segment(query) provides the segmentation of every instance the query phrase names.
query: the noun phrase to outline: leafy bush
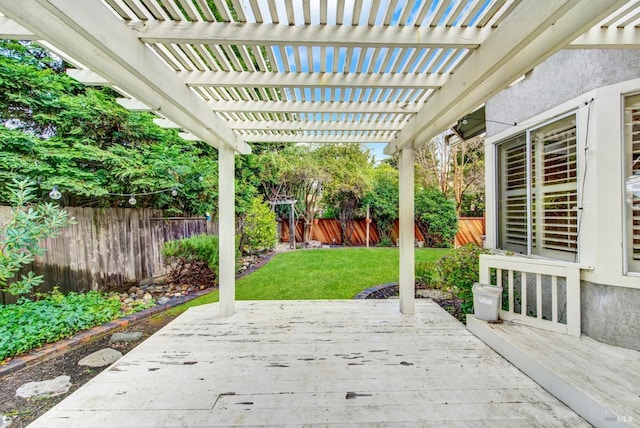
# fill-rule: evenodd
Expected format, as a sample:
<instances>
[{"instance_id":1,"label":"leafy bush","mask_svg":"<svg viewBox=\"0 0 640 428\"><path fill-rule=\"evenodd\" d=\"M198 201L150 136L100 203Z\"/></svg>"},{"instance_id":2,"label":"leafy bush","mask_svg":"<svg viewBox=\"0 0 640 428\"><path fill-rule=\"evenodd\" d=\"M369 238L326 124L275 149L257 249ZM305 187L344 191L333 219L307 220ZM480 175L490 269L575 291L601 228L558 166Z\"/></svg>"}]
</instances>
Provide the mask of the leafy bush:
<instances>
[{"instance_id":1,"label":"leafy bush","mask_svg":"<svg viewBox=\"0 0 640 428\"><path fill-rule=\"evenodd\" d=\"M478 282L479 278L479 256L482 254L490 254L490 251L474 244L468 244L453 251L435 262L425 262L419 263L416 267L416 278L421 281L436 288L440 288L455 295L461 302L461 308L465 314L473 312L473 296L472 289L474 282Z\"/></svg>"},{"instance_id":2,"label":"leafy bush","mask_svg":"<svg viewBox=\"0 0 640 428\"><path fill-rule=\"evenodd\" d=\"M425 237L427 246L430 247L451 247L458 229L455 203L444 195L438 189L421 189L416 193L415 200L415 210L416 222L418 227Z\"/></svg>"},{"instance_id":3,"label":"leafy bush","mask_svg":"<svg viewBox=\"0 0 640 428\"><path fill-rule=\"evenodd\" d=\"M442 281L438 261L432 261L427 261L416 262L416 280L426 285L430 286L434 288L442 288Z\"/></svg>"},{"instance_id":4,"label":"leafy bush","mask_svg":"<svg viewBox=\"0 0 640 428\"><path fill-rule=\"evenodd\" d=\"M16 304L0 306L0 361L6 358L26 352L34 348L71 336L77 332L111 321L121 315L121 304L117 295L105 295L95 291L91 291L87 293L71 293L64 295L56 289L42 300L34 301L22 297Z\"/></svg>"},{"instance_id":5,"label":"leafy bush","mask_svg":"<svg viewBox=\"0 0 640 428\"><path fill-rule=\"evenodd\" d=\"M479 256L482 254L490 254L490 251L475 244L469 244L455 250L451 253L443 257L439 262L442 282L446 289L450 290L462 301L461 306L465 314L473 312L473 296L472 289L474 282L478 282L479 278Z\"/></svg>"},{"instance_id":6,"label":"leafy bush","mask_svg":"<svg viewBox=\"0 0 640 428\"><path fill-rule=\"evenodd\" d=\"M68 213L52 203L42 203L31 205L36 197L34 184L28 180L14 180L13 185L9 185L10 191L10 200L13 206L10 219L0 228L0 291L5 291L13 295L18 295L31 292L33 288L41 284L43 280L42 276L35 276L33 272L24 275L18 280L13 280L16 274L23 266L32 262L36 256L43 255L45 250L38 245L41 240L59 235L61 229L74 221L68 217Z\"/></svg>"},{"instance_id":7,"label":"leafy bush","mask_svg":"<svg viewBox=\"0 0 640 428\"><path fill-rule=\"evenodd\" d=\"M391 238L389 237L382 237L377 245L379 247L391 247L393 246L393 242Z\"/></svg>"},{"instance_id":8,"label":"leafy bush","mask_svg":"<svg viewBox=\"0 0 640 428\"><path fill-rule=\"evenodd\" d=\"M219 237L216 235L210 235L202 234L179 240L167 242L164 246L162 252L165 264L172 266L167 278L171 283L178 284L184 284L212 286L217 283L218 273L219 249ZM236 262L239 262L240 254L236 249Z\"/></svg>"},{"instance_id":9,"label":"leafy bush","mask_svg":"<svg viewBox=\"0 0 640 428\"><path fill-rule=\"evenodd\" d=\"M241 250L248 253L265 249L270 249L275 247L277 241L276 232L276 220L275 215L270 206L259 197L254 197L250 202L248 211L244 217L242 223L241 246Z\"/></svg>"},{"instance_id":10,"label":"leafy bush","mask_svg":"<svg viewBox=\"0 0 640 428\"><path fill-rule=\"evenodd\" d=\"M182 259L186 261L197 261L204 262L211 269L217 272L219 255L219 239L217 235L210 235L202 234L179 240L167 242L164 245L162 252L166 264L173 264Z\"/></svg>"}]
</instances>

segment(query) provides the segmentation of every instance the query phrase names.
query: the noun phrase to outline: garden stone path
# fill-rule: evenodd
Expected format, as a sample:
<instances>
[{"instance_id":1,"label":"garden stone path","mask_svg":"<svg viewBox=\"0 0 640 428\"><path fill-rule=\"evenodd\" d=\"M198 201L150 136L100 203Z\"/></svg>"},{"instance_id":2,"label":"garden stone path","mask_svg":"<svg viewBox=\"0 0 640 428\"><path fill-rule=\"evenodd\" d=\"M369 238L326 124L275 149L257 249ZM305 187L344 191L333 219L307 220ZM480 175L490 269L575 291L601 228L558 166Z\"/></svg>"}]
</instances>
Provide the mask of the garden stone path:
<instances>
[{"instance_id":1,"label":"garden stone path","mask_svg":"<svg viewBox=\"0 0 640 428\"><path fill-rule=\"evenodd\" d=\"M124 355L120 352L111 348L104 348L89 355L85 357L78 362L78 365L82 366L95 367L102 367L107 366L112 364L119 359Z\"/></svg>"},{"instance_id":2,"label":"garden stone path","mask_svg":"<svg viewBox=\"0 0 640 428\"><path fill-rule=\"evenodd\" d=\"M16 392L16 396L23 398L44 397L52 397L64 394L69 391L72 385L70 381L70 376L64 375L55 378L39 382L29 382L19 387Z\"/></svg>"}]
</instances>

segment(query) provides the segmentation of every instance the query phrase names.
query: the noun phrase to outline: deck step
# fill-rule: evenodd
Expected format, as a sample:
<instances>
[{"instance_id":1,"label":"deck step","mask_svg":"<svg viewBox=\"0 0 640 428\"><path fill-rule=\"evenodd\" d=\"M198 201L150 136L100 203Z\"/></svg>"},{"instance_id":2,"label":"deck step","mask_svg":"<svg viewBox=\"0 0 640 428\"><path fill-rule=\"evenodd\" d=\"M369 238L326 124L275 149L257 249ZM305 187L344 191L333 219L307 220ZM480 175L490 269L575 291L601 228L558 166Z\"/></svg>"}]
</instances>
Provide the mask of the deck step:
<instances>
[{"instance_id":1,"label":"deck step","mask_svg":"<svg viewBox=\"0 0 640 428\"><path fill-rule=\"evenodd\" d=\"M467 328L475 335L536 382L590 423L597 427L640 427L640 352L605 344L584 336L578 338L534 328L511 322L492 324L477 319L472 315L467 315Z\"/></svg>"}]
</instances>

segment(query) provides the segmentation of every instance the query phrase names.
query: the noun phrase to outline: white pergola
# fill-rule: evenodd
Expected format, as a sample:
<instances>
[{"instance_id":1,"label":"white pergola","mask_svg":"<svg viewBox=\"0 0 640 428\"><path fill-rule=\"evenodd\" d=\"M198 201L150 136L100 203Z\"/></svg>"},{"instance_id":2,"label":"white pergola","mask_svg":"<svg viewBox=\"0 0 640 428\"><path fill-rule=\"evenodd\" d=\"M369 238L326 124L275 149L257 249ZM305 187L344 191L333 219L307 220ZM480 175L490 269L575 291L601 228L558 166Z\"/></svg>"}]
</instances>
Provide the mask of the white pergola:
<instances>
[{"instance_id":1,"label":"white pergola","mask_svg":"<svg viewBox=\"0 0 640 428\"><path fill-rule=\"evenodd\" d=\"M386 154L399 154L400 186L400 310L405 314L414 314L414 248L413 223L414 149L447 128L561 48L639 47L640 5L639 0L190 0L0 0L0 37L36 40L77 67L67 72L85 84L110 86L124 96L118 101L127 109L155 112L159 126L183 129L182 138L205 141L219 150L220 310L223 317L235 313L234 188L234 155L250 153L248 142L386 143Z\"/></svg>"}]
</instances>

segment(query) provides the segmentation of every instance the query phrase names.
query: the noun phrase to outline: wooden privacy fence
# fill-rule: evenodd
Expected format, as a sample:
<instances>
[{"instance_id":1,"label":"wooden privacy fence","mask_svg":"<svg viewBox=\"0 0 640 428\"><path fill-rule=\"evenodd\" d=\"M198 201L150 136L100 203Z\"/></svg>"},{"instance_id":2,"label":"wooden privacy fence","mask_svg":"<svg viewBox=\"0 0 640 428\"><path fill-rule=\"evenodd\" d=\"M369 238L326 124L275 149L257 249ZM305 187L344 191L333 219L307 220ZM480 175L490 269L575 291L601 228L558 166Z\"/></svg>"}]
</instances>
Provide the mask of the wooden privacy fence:
<instances>
[{"instance_id":1,"label":"wooden privacy fence","mask_svg":"<svg viewBox=\"0 0 640 428\"><path fill-rule=\"evenodd\" d=\"M483 241L485 233L485 221L484 217L461 217L458 221L458 231L454 241L455 248L470 243L475 243L478 245L483 245Z\"/></svg>"},{"instance_id":2,"label":"wooden privacy fence","mask_svg":"<svg viewBox=\"0 0 640 428\"><path fill-rule=\"evenodd\" d=\"M181 218L169 217L165 218L163 210L145 209L111 208L107 209L68 207L69 215L75 218L77 224L64 228L60 236L43 241L42 246L48 251L23 270L44 275L45 283L40 287L40 291L49 291L57 284L63 292L97 290L103 291L117 289L129 283L166 273L161 252L162 246L168 241L203 233L215 233L215 223L207 221L203 217ZM10 214L11 207L0 207L0 220L4 225ZM16 300L11 296L0 293L0 303L10 303Z\"/></svg>"},{"instance_id":3,"label":"wooden privacy fence","mask_svg":"<svg viewBox=\"0 0 640 428\"><path fill-rule=\"evenodd\" d=\"M458 226L459 230L455 238L455 245L456 247L471 243L482 244L482 237L485 233L484 222L484 218L478 218L464 217L459 219ZM326 244L342 245L340 221L336 219L316 219L313 228L313 234L312 239L320 242ZM366 219L354 220L354 231L351 237L351 245L362 246L366 245ZM373 246L380 242L380 236L374 221L370 227L370 245ZM288 220L282 220L281 242L289 242L289 225ZM296 225L296 242L301 242L303 239L303 234L305 226L304 221L299 221ZM399 223L397 219L391 232L391 237L395 244L399 233ZM416 241L425 241L425 238L418 228L414 226Z\"/></svg>"}]
</instances>

